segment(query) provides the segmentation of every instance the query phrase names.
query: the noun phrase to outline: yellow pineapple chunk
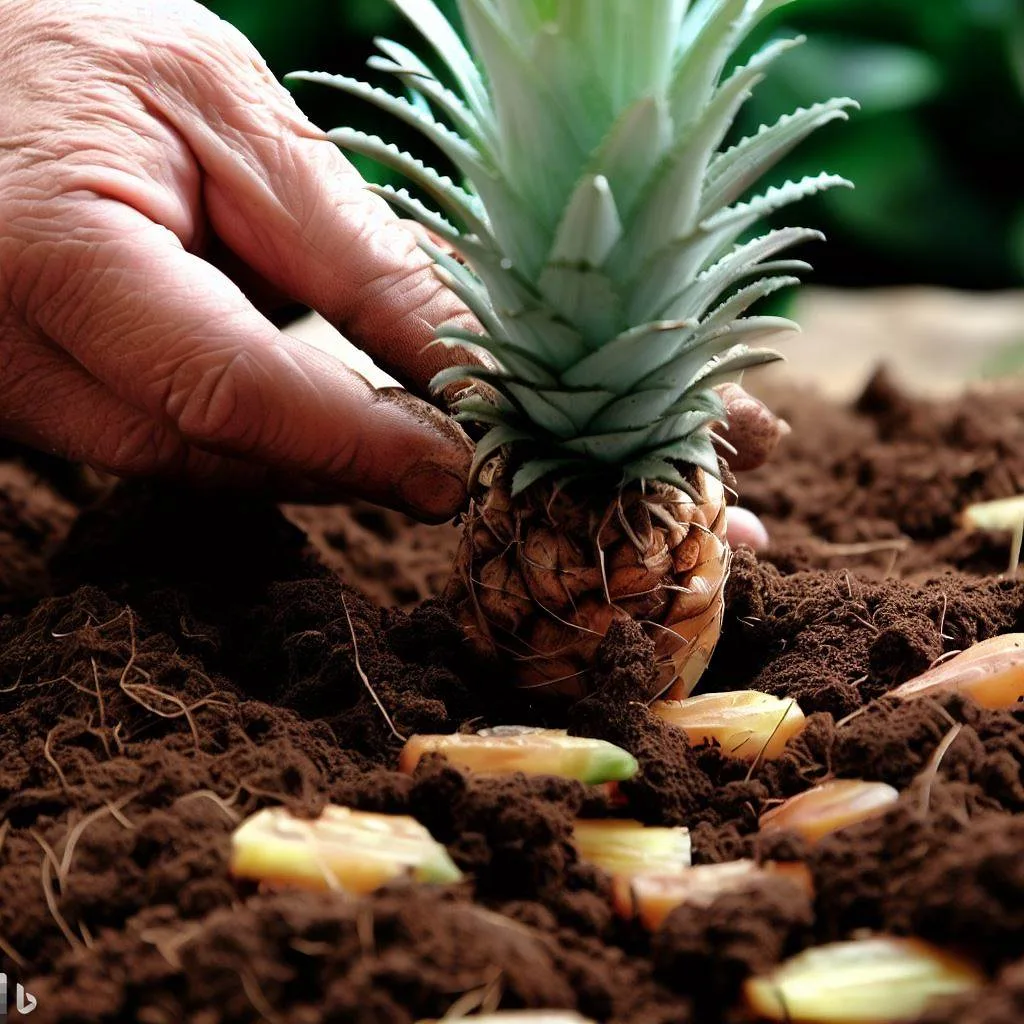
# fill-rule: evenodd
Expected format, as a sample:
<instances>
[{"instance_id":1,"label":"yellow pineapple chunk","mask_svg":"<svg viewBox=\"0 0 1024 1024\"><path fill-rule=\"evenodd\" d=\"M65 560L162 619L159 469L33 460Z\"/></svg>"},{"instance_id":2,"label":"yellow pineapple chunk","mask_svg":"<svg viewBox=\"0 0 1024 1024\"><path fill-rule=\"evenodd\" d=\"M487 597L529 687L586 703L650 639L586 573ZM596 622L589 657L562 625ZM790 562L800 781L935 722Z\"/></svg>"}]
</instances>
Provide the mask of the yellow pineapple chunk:
<instances>
[{"instance_id":1,"label":"yellow pineapple chunk","mask_svg":"<svg viewBox=\"0 0 1024 1024\"><path fill-rule=\"evenodd\" d=\"M760 821L760 831L789 831L797 833L812 843L830 833L880 815L900 798L898 791L885 783L841 779L827 782L795 796L762 814Z\"/></svg>"},{"instance_id":2,"label":"yellow pineapple chunk","mask_svg":"<svg viewBox=\"0 0 1024 1024\"><path fill-rule=\"evenodd\" d=\"M705 694L680 700L656 701L651 706L651 710L670 724L684 731L693 745L715 740L729 756L750 762L777 758L789 740L802 731L806 724L805 716L795 700L779 698L759 691L746 690Z\"/></svg>"},{"instance_id":3,"label":"yellow pineapple chunk","mask_svg":"<svg viewBox=\"0 0 1024 1024\"><path fill-rule=\"evenodd\" d=\"M923 697L936 697L948 693L957 692L969 697L982 706L991 709L1009 709L1024 701L1024 633L1013 633L993 637L976 644L891 691L892 696L902 700L911 700Z\"/></svg>"},{"instance_id":4,"label":"yellow pineapple chunk","mask_svg":"<svg viewBox=\"0 0 1024 1024\"><path fill-rule=\"evenodd\" d=\"M976 503L968 506L963 510L961 518L964 526L981 531L1013 530L1024 520L1024 494L1011 497Z\"/></svg>"},{"instance_id":5,"label":"yellow pineapple chunk","mask_svg":"<svg viewBox=\"0 0 1024 1024\"><path fill-rule=\"evenodd\" d=\"M232 835L231 873L238 877L257 880L274 885L288 885L317 890L338 889L355 894L365 894L405 874L420 882L449 883L463 877L443 846L434 840L425 827L411 817L358 811L329 804L315 821L297 818L282 807L264 809L243 822Z\"/></svg>"},{"instance_id":6,"label":"yellow pineapple chunk","mask_svg":"<svg viewBox=\"0 0 1024 1024\"><path fill-rule=\"evenodd\" d=\"M879 937L836 943L807 950L780 965L767 974L747 980L743 989L747 1006L758 1018L795 1024L885 1024L916 1019L933 999L971 991L984 984L984 977L975 966L916 938Z\"/></svg>"},{"instance_id":7,"label":"yellow pineapple chunk","mask_svg":"<svg viewBox=\"0 0 1024 1024\"><path fill-rule=\"evenodd\" d=\"M505 726L482 731L476 734L416 735L408 740L400 756L399 770L411 774L422 757L433 752L442 753L453 765L473 772L490 775L517 772L538 775L556 775L592 784L627 780L638 772L638 763L628 752L606 741L567 735L565 731L514 726Z\"/></svg>"},{"instance_id":8,"label":"yellow pineapple chunk","mask_svg":"<svg viewBox=\"0 0 1024 1024\"><path fill-rule=\"evenodd\" d=\"M613 896L615 909L619 916L627 919L638 918L647 930L657 931L672 910L683 904L707 907L719 896L729 892L742 891L761 884L766 877L787 877L811 893L814 887L809 870L801 863L766 862L762 864L746 859L723 863L699 865L675 874L647 874L629 878L619 875L614 882Z\"/></svg>"},{"instance_id":9,"label":"yellow pineapple chunk","mask_svg":"<svg viewBox=\"0 0 1024 1024\"><path fill-rule=\"evenodd\" d=\"M691 844L689 830L684 827L647 827L634 820L610 819L606 820L577 820L574 825L574 845L581 859L591 862L613 875L630 876L641 873L671 874L688 870L691 863Z\"/></svg>"}]
</instances>

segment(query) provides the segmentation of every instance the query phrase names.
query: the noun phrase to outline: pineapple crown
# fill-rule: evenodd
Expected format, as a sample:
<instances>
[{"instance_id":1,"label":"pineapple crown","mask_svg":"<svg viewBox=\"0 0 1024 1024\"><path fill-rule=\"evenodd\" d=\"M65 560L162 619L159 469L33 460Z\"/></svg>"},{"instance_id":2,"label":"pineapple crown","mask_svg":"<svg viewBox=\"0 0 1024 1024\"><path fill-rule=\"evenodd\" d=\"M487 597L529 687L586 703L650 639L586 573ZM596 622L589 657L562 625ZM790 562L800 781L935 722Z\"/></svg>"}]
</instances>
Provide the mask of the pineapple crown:
<instances>
[{"instance_id":1,"label":"pineapple crown","mask_svg":"<svg viewBox=\"0 0 1024 1024\"><path fill-rule=\"evenodd\" d=\"M796 324L776 316L743 315L759 299L796 281L806 263L775 258L787 247L821 235L807 228L783 228L737 244L761 217L802 197L850 182L825 172L742 199L763 174L804 137L857 104L842 98L797 110L725 150L720 149L737 112L772 62L803 39L772 41L743 66L725 74L736 48L766 16L792 0L459 0L458 6L472 53L431 0L391 0L420 32L446 70L441 78L405 46L381 39L369 66L392 74L409 90L407 99L344 76L302 72L290 77L321 82L366 99L416 128L444 154L465 179L460 185L376 137L342 127L329 133L334 143L398 170L439 208L441 215L403 189L369 186L458 252L464 263L430 242L423 243L441 277L478 318L483 335L441 324L436 343L468 350L484 364L446 368L431 383L438 391L466 378L484 383L487 399L470 389L454 407L458 419L490 427L477 444L473 475L502 448L512 461L514 495L543 478L614 477L619 485L657 480L691 491L688 467L719 475L712 428L726 417L713 385L781 356L750 343Z\"/></svg>"}]
</instances>

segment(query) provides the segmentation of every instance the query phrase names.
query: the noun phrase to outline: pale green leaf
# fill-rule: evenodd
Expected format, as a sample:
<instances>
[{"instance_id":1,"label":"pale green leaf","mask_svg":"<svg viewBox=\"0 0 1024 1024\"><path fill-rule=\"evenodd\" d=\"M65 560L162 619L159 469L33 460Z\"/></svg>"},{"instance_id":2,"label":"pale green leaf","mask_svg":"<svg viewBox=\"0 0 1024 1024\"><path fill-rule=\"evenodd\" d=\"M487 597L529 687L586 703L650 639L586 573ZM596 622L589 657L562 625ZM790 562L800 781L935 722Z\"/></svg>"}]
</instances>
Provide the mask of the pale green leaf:
<instances>
[{"instance_id":1,"label":"pale green leaf","mask_svg":"<svg viewBox=\"0 0 1024 1024\"><path fill-rule=\"evenodd\" d=\"M550 458L533 460L526 463L514 473L511 488L511 495L515 497L546 477L575 465L575 460L563 458Z\"/></svg>"},{"instance_id":2,"label":"pale green leaf","mask_svg":"<svg viewBox=\"0 0 1024 1024\"><path fill-rule=\"evenodd\" d=\"M700 387L710 388L724 382L734 380L745 370L784 360L784 356L777 351L766 349L747 349L743 351L738 351L734 354L726 354L716 363L710 363L697 382Z\"/></svg>"},{"instance_id":3,"label":"pale green leaf","mask_svg":"<svg viewBox=\"0 0 1024 1024\"><path fill-rule=\"evenodd\" d=\"M694 333L698 325L696 320L674 320L644 324L621 334L597 351L585 357L561 375L562 382L570 387L596 387L609 389L621 394L630 391L637 382L662 365L673 355L677 347Z\"/></svg>"},{"instance_id":4,"label":"pale green leaf","mask_svg":"<svg viewBox=\"0 0 1024 1024\"><path fill-rule=\"evenodd\" d=\"M761 279L739 290L710 313L701 323L701 330L708 328L714 329L733 322L744 313L755 303L767 296L785 287L791 287L800 283L800 278L789 276L775 276Z\"/></svg>"},{"instance_id":5,"label":"pale green leaf","mask_svg":"<svg viewBox=\"0 0 1024 1024\"><path fill-rule=\"evenodd\" d=\"M506 382L503 389L520 407L530 421L556 438L560 439L571 438L578 432L574 421L555 405L532 388L522 383Z\"/></svg>"},{"instance_id":6,"label":"pale green leaf","mask_svg":"<svg viewBox=\"0 0 1024 1024\"><path fill-rule=\"evenodd\" d=\"M295 72L288 78L322 84L362 99L413 127L432 143L467 177L475 179L489 173L477 149L439 122L404 98L393 96L384 90L347 76L315 72Z\"/></svg>"},{"instance_id":7,"label":"pale green leaf","mask_svg":"<svg viewBox=\"0 0 1024 1024\"><path fill-rule=\"evenodd\" d=\"M395 41L379 38L374 41L385 57L371 56L367 62L368 67L394 75L408 87L422 95L441 113L450 120L453 126L467 138L473 140L483 152L492 153L495 140L489 119L482 121L463 101L458 95L440 83L431 70L413 51Z\"/></svg>"},{"instance_id":8,"label":"pale green leaf","mask_svg":"<svg viewBox=\"0 0 1024 1024\"><path fill-rule=\"evenodd\" d=\"M533 435L523 430L506 424L501 424L492 428L477 442L474 455L469 472L469 484L470 488L475 486L478 475L488 460L502 448L516 441L531 440Z\"/></svg>"},{"instance_id":9,"label":"pale green leaf","mask_svg":"<svg viewBox=\"0 0 1024 1024\"><path fill-rule=\"evenodd\" d=\"M480 122L486 124L491 120L492 116L489 98L481 76L472 57L466 49L455 30L431 0L390 0L417 29L429 43L448 68L461 89L466 100Z\"/></svg>"},{"instance_id":10,"label":"pale green leaf","mask_svg":"<svg viewBox=\"0 0 1024 1024\"><path fill-rule=\"evenodd\" d=\"M617 207L623 217L632 218L632 210L644 187L671 141L671 127L666 104L662 97L644 96L623 113L602 142L589 166L590 173L603 174L608 181Z\"/></svg>"},{"instance_id":11,"label":"pale green leaf","mask_svg":"<svg viewBox=\"0 0 1024 1024\"><path fill-rule=\"evenodd\" d=\"M620 332L623 319L622 302L613 282L604 272L563 264L548 264L541 274L538 283L543 297L566 321L579 330L590 349L604 344Z\"/></svg>"},{"instance_id":12,"label":"pale green leaf","mask_svg":"<svg viewBox=\"0 0 1024 1024\"><path fill-rule=\"evenodd\" d=\"M599 269L622 235L622 225L616 203L605 176L587 174L580 181L574 191L557 230L548 262L581 264Z\"/></svg>"},{"instance_id":13,"label":"pale green leaf","mask_svg":"<svg viewBox=\"0 0 1024 1024\"><path fill-rule=\"evenodd\" d=\"M567 196L586 157L585 152L578 149L572 130L548 84L498 18L488 0L459 0L459 10L475 53L487 72L501 144L500 156L502 173L510 191L523 197L541 232L544 252L548 251L555 227L562 214ZM560 160L538 159L538 153L561 153ZM526 262L524 269L534 273L536 266Z\"/></svg>"},{"instance_id":14,"label":"pale green leaf","mask_svg":"<svg viewBox=\"0 0 1024 1024\"><path fill-rule=\"evenodd\" d=\"M352 129L338 128L329 132L328 137L340 147L370 157L402 174L429 195L454 221L461 221L465 228L483 238L492 238L491 229L478 199L419 160L376 137Z\"/></svg>"},{"instance_id":15,"label":"pale green leaf","mask_svg":"<svg viewBox=\"0 0 1024 1024\"><path fill-rule=\"evenodd\" d=\"M859 107L855 100L837 98L784 116L770 126L763 125L756 134L747 137L718 156L709 166L699 217L704 220L721 208L737 200L783 157L812 132L832 121L848 119L847 111Z\"/></svg>"},{"instance_id":16,"label":"pale green leaf","mask_svg":"<svg viewBox=\"0 0 1024 1024\"><path fill-rule=\"evenodd\" d=\"M558 316L553 310L539 307L503 315L502 319L509 337L521 348L531 351L558 375L575 364L589 351L581 333Z\"/></svg>"},{"instance_id":17,"label":"pale green leaf","mask_svg":"<svg viewBox=\"0 0 1024 1024\"><path fill-rule=\"evenodd\" d=\"M724 138L738 110L748 96L750 88L762 75L762 68L795 43L791 40L781 40L767 47L717 89L690 129L681 135L658 171L609 263L621 274L627 272L629 267L641 262L676 238L692 233L697 223L708 166L714 153Z\"/></svg>"},{"instance_id":18,"label":"pale green leaf","mask_svg":"<svg viewBox=\"0 0 1024 1024\"><path fill-rule=\"evenodd\" d=\"M439 214L429 208L404 189L397 189L389 185L378 185L374 183L366 183L367 190L382 198L399 211L405 214L454 247L461 246L464 237L458 229Z\"/></svg>"},{"instance_id":19,"label":"pale green leaf","mask_svg":"<svg viewBox=\"0 0 1024 1024\"><path fill-rule=\"evenodd\" d=\"M774 230L736 247L707 269L671 300L669 308L674 316L702 317L718 298L746 278L756 274L807 270L808 266L800 261L786 261L770 264L762 261L792 246L814 240L822 240L824 236L817 230L793 227Z\"/></svg>"},{"instance_id":20,"label":"pale green leaf","mask_svg":"<svg viewBox=\"0 0 1024 1024\"><path fill-rule=\"evenodd\" d=\"M473 355L481 358L484 365L488 365L488 360L492 359L513 376L540 387L555 387L558 382L550 372L528 354L522 352L510 343L489 335L483 335L448 325L442 325L431 344L451 348L460 348Z\"/></svg>"}]
</instances>

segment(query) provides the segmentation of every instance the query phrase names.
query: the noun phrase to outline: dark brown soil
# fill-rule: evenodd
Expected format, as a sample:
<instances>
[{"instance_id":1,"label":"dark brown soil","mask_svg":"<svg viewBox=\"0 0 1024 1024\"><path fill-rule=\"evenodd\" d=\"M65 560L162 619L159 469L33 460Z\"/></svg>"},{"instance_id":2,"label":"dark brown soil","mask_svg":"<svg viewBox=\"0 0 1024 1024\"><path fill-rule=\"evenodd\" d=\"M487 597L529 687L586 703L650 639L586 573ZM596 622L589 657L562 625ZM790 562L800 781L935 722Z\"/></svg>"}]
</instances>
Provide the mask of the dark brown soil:
<instances>
[{"instance_id":1,"label":"dark brown soil","mask_svg":"<svg viewBox=\"0 0 1024 1024\"><path fill-rule=\"evenodd\" d=\"M1012 392L937 404L907 398L878 376L853 410L838 409L809 394L782 393L776 404L796 428L776 466L740 478L745 503L765 516L775 541L766 558L735 554L723 639L703 689L757 688L798 698L812 721L781 759L752 769L713 747L694 748L637 702L653 669L650 645L638 628L616 626L598 652L597 692L561 717L573 731L621 742L641 760L642 775L620 788L628 806L612 809L605 792L554 779L470 779L434 757L412 779L394 772L401 735L515 721L555 722L558 712L508 693L494 667L475 662L436 594L455 545L454 528L426 529L374 508L291 510L138 484L113 489L41 456L0 448L0 951L4 969L34 992L39 1022L407 1022L479 1006L573 1008L597 1020L636 1024L738 1022L733 1006L744 978L809 945L871 929L916 935L976 957L993 979L981 996L935 1008L928 1024L1010 1024L1024 1019L1024 711L988 712L960 699L896 706L884 694L946 652L1024 625L1024 583L1005 579L1008 540L971 536L956 525L966 502L1024 491L1024 394ZM260 893L226 874L230 831L247 813L277 802L313 814L327 801L415 815L448 848L468 879L441 891L396 885L363 900L323 894ZM705 910L678 909L653 938L613 917L607 876L577 860L568 841L574 816L625 813L651 823L689 825L699 863L753 856L803 859L815 877L815 899L782 878L755 894L723 896ZM809 847L791 836L758 836L757 816L778 800L833 776L885 780L903 792L890 813ZM951 737L937 769L932 756Z\"/></svg>"}]
</instances>

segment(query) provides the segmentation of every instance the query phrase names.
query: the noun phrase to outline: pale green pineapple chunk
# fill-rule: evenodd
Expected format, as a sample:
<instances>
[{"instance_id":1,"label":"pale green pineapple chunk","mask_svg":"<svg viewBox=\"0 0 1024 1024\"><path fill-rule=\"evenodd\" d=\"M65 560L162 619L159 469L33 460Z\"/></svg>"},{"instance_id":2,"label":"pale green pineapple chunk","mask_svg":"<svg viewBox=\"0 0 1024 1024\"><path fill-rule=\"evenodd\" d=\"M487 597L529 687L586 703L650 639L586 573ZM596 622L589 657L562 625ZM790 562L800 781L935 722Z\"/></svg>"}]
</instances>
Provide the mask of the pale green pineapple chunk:
<instances>
[{"instance_id":1,"label":"pale green pineapple chunk","mask_svg":"<svg viewBox=\"0 0 1024 1024\"><path fill-rule=\"evenodd\" d=\"M725 415L713 385L781 357L758 344L764 337L797 326L784 318L747 313L758 300L795 282L807 264L777 257L789 247L821 236L807 228L783 228L738 244L764 216L801 198L849 182L826 172L744 198L771 167L805 137L857 104L841 98L798 110L727 149L721 148L738 111L774 61L802 39L772 41L742 66L729 71L733 54L753 29L786 0L458 0L469 48L430 0L391 0L417 28L445 73L439 78L425 61L399 44L382 40L370 66L396 76L412 98L399 97L343 76L303 72L290 77L323 82L368 100L419 129L459 171L463 181L454 182L378 138L341 127L329 134L341 148L373 158L402 173L439 212L404 190L374 188L397 209L418 220L462 259L424 242L441 276L475 314L485 332L479 336L442 324L437 342L487 354L490 368L459 366L441 372L432 383L438 390L467 377L485 382L491 401L468 395L457 407L458 418L490 426L477 447L476 470L504 448L515 467L514 494L544 478L605 477L616 485L655 479L690 490L685 474L691 465L719 474L711 430Z\"/></svg>"}]
</instances>

